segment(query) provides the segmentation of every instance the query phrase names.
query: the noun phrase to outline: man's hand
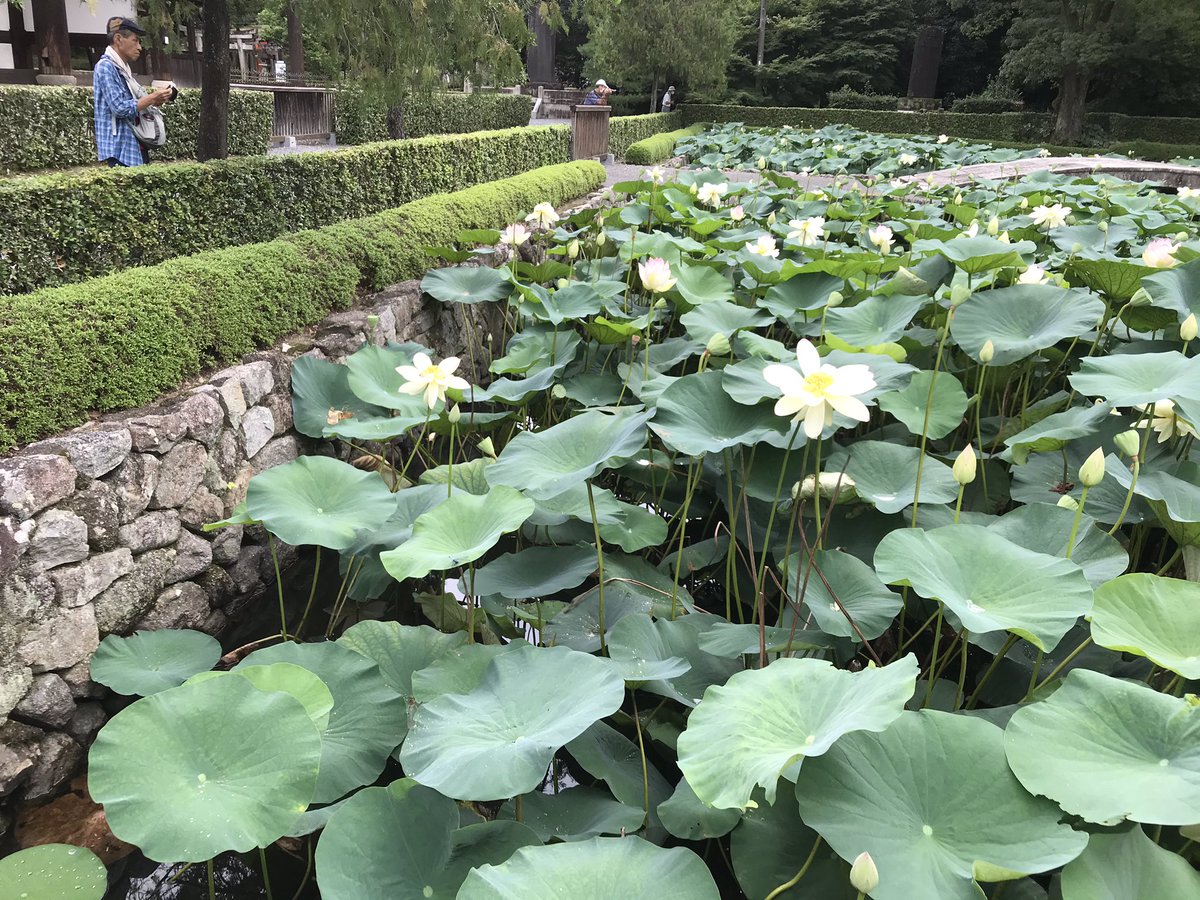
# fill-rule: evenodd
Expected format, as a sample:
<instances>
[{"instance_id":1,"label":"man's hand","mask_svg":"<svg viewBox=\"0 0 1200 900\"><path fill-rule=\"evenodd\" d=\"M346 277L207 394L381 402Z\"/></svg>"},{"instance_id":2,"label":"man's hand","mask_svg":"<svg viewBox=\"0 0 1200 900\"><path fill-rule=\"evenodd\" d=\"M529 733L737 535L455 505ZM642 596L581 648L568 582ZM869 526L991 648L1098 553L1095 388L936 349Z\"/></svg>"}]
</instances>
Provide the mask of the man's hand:
<instances>
[{"instance_id":1,"label":"man's hand","mask_svg":"<svg viewBox=\"0 0 1200 900\"><path fill-rule=\"evenodd\" d=\"M138 109L142 110L152 106L162 106L171 99L171 90L167 88L151 92L138 100Z\"/></svg>"}]
</instances>

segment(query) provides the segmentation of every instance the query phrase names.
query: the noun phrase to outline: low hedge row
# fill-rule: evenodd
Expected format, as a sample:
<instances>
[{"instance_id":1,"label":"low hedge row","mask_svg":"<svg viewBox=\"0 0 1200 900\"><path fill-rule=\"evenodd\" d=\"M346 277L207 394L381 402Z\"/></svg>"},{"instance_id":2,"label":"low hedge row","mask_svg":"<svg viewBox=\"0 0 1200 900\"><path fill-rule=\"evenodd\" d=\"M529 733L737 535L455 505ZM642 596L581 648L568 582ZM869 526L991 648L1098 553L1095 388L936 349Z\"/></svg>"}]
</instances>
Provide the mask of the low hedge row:
<instances>
[{"instance_id":1,"label":"low hedge row","mask_svg":"<svg viewBox=\"0 0 1200 900\"><path fill-rule=\"evenodd\" d=\"M286 233L368 215L436 193L459 189L571 159L569 126L553 126L379 143L320 154L300 154L128 169L96 169L0 182L0 294L25 292L207 250L266 240Z\"/></svg>"},{"instance_id":2,"label":"low hedge row","mask_svg":"<svg viewBox=\"0 0 1200 900\"><path fill-rule=\"evenodd\" d=\"M441 134L452 134L528 126L531 117L533 98L523 95L478 92L469 94L447 92L423 96L411 96L402 102L404 136L409 138ZM343 90L338 93L335 103L335 129L339 144L353 145L389 139L388 118L389 103L380 98L354 90Z\"/></svg>"},{"instance_id":3,"label":"low hedge row","mask_svg":"<svg viewBox=\"0 0 1200 900\"><path fill-rule=\"evenodd\" d=\"M792 126L806 128L819 128L831 124L845 124L875 132L917 134L948 134L957 137L998 142L1009 141L1035 143L1049 137L1053 127L1053 119L1049 114L1033 112L973 113L937 111L917 112L824 108L756 107L687 104L683 108L685 122L741 122L754 126ZM1092 113L1087 116L1085 139L1089 144L1105 146L1124 141L1148 141L1170 144L1200 144L1200 118L1137 117L1107 113Z\"/></svg>"},{"instance_id":4,"label":"low hedge row","mask_svg":"<svg viewBox=\"0 0 1200 900\"><path fill-rule=\"evenodd\" d=\"M619 158L624 158L631 145L654 135L678 129L683 125L682 113L677 112L627 116L615 116L610 119L610 135L609 142L610 152Z\"/></svg>"},{"instance_id":5,"label":"low hedge row","mask_svg":"<svg viewBox=\"0 0 1200 900\"><path fill-rule=\"evenodd\" d=\"M97 162L93 120L93 96L91 88L34 86L1 86L0 94L0 174L93 165ZM229 149L232 156L265 155L271 137L273 122L273 95L267 92L235 90L230 93ZM152 155L156 161L195 158L200 99L199 90L182 90L175 102L163 108L169 136L166 146Z\"/></svg>"},{"instance_id":6,"label":"low hedge row","mask_svg":"<svg viewBox=\"0 0 1200 900\"><path fill-rule=\"evenodd\" d=\"M604 168L596 162L576 162L541 168L515 177L423 199L371 216L266 242L204 253L73 285L0 300L0 452L80 423L92 412L143 406L208 366L225 364L353 303L359 292L418 277L434 263L425 248L451 243L462 229L504 227L544 200L558 205L596 189L605 180Z\"/></svg>"},{"instance_id":7,"label":"low hedge row","mask_svg":"<svg viewBox=\"0 0 1200 900\"><path fill-rule=\"evenodd\" d=\"M683 138L693 136L704 130L705 126L697 124L681 129L653 136L630 145L625 155L626 162L636 165L648 165L674 157L676 143Z\"/></svg>"}]
</instances>

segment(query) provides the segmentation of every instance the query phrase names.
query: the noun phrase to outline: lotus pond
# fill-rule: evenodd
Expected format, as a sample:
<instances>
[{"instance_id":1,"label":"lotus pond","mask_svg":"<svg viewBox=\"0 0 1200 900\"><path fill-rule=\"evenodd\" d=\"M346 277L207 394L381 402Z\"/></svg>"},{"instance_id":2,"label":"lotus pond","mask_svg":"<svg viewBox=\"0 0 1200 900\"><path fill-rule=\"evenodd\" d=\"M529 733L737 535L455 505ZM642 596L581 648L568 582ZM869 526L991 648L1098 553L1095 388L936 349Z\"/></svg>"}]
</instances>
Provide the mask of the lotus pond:
<instances>
[{"instance_id":1,"label":"lotus pond","mask_svg":"<svg viewBox=\"0 0 1200 900\"><path fill-rule=\"evenodd\" d=\"M505 323L500 340L475 339L465 355L491 374L473 385L455 363L416 345L363 348L341 365L304 357L293 368L295 423L304 434L335 439L343 458L307 457L256 476L235 521L259 523L280 541L314 548L339 587L302 598L303 616L282 611L276 634L220 672L218 643L201 633L162 631L104 640L92 676L132 701L104 727L89 755L89 786L115 833L153 860L197 864L236 850L258 871L258 851L285 838L327 900L403 898L795 898L903 900L1200 899L1200 700L1200 476L1193 425L1200 420L1198 200L1121 182L1041 176L962 189L901 187L870 193L839 184L815 193L773 172L760 185L726 184L716 172L684 172L678 182L618 184L623 204L561 218L544 207L504 233L467 233L422 284L435 303L488 307ZM82 899L103 894L104 868L86 852L58 846L0 861L0 885L43 885L70 874ZM500 240L517 256L499 268L469 264Z\"/></svg>"},{"instance_id":2,"label":"lotus pond","mask_svg":"<svg viewBox=\"0 0 1200 900\"><path fill-rule=\"evenodd\" d=\"M985 163L999 163L1050 155L1047 151L1036 149L1011 149L944 136L896 136L872 133L844 125L832 125L816 130L792 128L751 128L739 123L730 123L710 128L698 135L682 139L676 145L676 152L693 165L725 169L766 169L792 173L872 175L887 178Z\"/></svg>"}]
</instances>

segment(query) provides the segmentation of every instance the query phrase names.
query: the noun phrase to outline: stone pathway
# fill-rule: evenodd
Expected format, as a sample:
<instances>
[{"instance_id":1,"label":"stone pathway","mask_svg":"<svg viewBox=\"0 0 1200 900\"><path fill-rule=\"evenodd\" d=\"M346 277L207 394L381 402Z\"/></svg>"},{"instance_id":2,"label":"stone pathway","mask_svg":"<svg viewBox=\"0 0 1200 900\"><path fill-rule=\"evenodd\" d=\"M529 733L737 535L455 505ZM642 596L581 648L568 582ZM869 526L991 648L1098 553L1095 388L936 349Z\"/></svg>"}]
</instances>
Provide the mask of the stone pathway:
<instances>
[{"instance_id":1,"label":"stone pathway","mask_svg":"<svg viewBox=\"0 0 1200 900\"><path fill-rule=\"evenodd\" d=\"M1086 176L1098 172L1129 181L1155 181L1171 187L1200 187L1200 168L1173 164L1108 157L1093 156L1089 157L1066 157L1034 158L1002 163L988 163L909 176L904 180L917 181L932 178L937 184L966 184L972 179L1011 179L1023 177L1037 171L1049 170L1064 175Z\"/></svg>"}]
</instances>

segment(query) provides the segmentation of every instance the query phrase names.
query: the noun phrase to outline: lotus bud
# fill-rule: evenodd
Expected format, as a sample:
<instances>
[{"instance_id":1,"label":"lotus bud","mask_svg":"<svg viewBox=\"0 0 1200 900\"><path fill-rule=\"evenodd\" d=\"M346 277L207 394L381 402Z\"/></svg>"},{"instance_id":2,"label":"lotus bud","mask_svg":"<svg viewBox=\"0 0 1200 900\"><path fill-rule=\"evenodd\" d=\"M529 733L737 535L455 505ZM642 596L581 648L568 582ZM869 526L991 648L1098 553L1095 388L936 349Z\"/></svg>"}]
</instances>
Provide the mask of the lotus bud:
<instances>
[{"instance_id":1,"label":"lotus bud","mask_svg":"<svg viewBox=\"0 0 1200 900\"><path fill-rule=\"evenodd\" d=\"M496 458L496 454L492 438L488 437L481 440L478 445L479 450L487 456L492 458Z\"/></svg>"},{"instance_id":2,"label":"lotus bud","mask_svg":"<svg viewBox=\"0 0 1200 900\"><path fill-rule=\"evenodd\" d=\"M1174 240L1179 243L1186 242L1189 238L1188 233L1184 231L1180 231L1174 236Z\"/></svg>"},{"instance_id":3,"label":"lotus bud","mask_svg":"<svg viewBox=\"0 0 1200 900\"><path fill-rule=\"evenodd\" d=\"M1028 198L1022 198L1021 202L1019 205L1020 209L1024 210L1029 208L1029 202Z\"/></svg>"},{"instance_id":4,"label":"lotus bud","mask_svg":"<svg viewBox=\"0 0 1200 900\"><path fill-rule=\"evenodd\" d=\"M1198 326L1196 313L1191 313L1180 326L1180 337L1182 341L1189 342L1197 338L1198 331Z\"/></svg>"},{"instance_id":5,"label":"lotus bud","mask_svg":"<svg viewBox=\"0 0 1200 900\"><path fill-rule=\"evenodd\" d=\"M840 306L844 301L844 295L839 291L832 291L827 300L826 306L831 309Z\"/></svg>"},{"instance_id":6,"label":"lotus bud","mask_svg":"<svg viewBox=\"0 0 1200 900\"><path fill-rule=\"evenodd\" d=\"M1114 442L1120 451L1132 458L1136 458L1140 450L1141 437L1136 430L1128 430L1115 436Z\"/></svg>"},{"instance_id":7,"label":"lotus bud","mask_svg":"<svg viewBox=\"0 0 1200 900\"><path fill-rule=\"evenodd\" d=\"M1010 238L1007 230L999 235L998 240L1003 243L1008 244L1010 243Z\"/></svg>"},{"instance_id":8,"label":"lotus bud","mask_svg":"<svg viewBox=\"0 0 1200 900\"><path fill-rule=\"evenodd\" d=\"M597 235L596 240L597 246L602 246L606 243L607 239L607 235L604 231L600 231Z\"/></svg>"},{"instance_id":9,"label":"lotus bud","mask_svg":"<svg viewBox=\"0 0 1200 900\"><path fill-rule=\"evenodd\" d=\"M947 329L943 326L939 326L935 331L935 340L940 343L946 339L947 333Z\"/></svg>"},{"instance_id":10,"label":"lotus bud","mask_svg":"<svg viewBox=\"0 0 1200 900\"><path fill-rule=\"evenodd\" d=\"M981 348L979 352L979 361L985 365L990 364L994 357L995 349L992 340L987 340Z\"/></svg>"},{"instance_id":11,"label":"lotus bud","mask_svg":"<svg viewBox=\"0 0 1200 900\"><path fill-rule=\"evenodd\" d=\"M1130 299L1129 304L1132 307L1148 306L1152 304L1153 300L1147 291L1143 288L1139 288Z\"/></svg>"},{"instance_id":12,"label":"lotus bud","mask_svg":"<svg viewBox=\"0 0 1200 900\"><path fill-rule=\"evenodd\" d=\"M660 298L654 303L652 308L657 309L662 309L667 306L667 302L664 298Z\"/></svg>"},{"instance_id":13,"label":"lotus bud","mask_svg":"<svg viewBox=\"0 0 1200 900\"><path fill-rule=\"evenodd\" d=\"M767 168L767 161L765 157L761 156L757 159L757 166L760 170Z\"/></svg>"},{"instance_id":14,"label":"lotus bud","mask_svg":"<svg viewBox=\"0 0 1200 900\"><path fill-rule=\"evenodd\" d=\"M698 194L699 186L694 183L689 187L689 192L694 196Z\"/></svg>"},{"instance_id":15,"label":"lotus bud","mask_svg":"<svg viewBox=\"0 0 1200 900\"><path fill-rule=\"evenodd\" d=\"M563 399L566 395L566 388L561 384L555 384L551 390L552 397L556 399Z\"/></svg>"},{"instance_id":16,"label":"lotus bud","mask_svg":"<svg viewBox=\"0 0 1200 900\"><path fill-rule=\"evenodd\" d=\"M1085 460L1079 470L1079 479L1085 488L1090 488L1099 485L1103 480L1105 473L1105 457L1102 449L1098 448Z\"/></svg>"},{"instance_id":17,"label":"lotus bud","mask_svg":"<svg viewBox=\"0 0 1200 900\"><path fill-rule=\"evenodd\" d=\"M711 356L725 356L730 354L732 349L728 339L724 334L716 333L709 340L706 347L706 352Z\"/></svg>"},{"instance_id":18,"label":"lotus bud","mask_svg":"<svg viewBox=\"0 0 1200 900\"><path fill-rule=\"evenodd\" d=\"M776 212L771 212L768 216L766 220L768 227L775 226L777 219Z\"/></svg>"},{"instance_id":19,"label":"lotus bud","mask_svg":"<svg viewBox=\"0 0 1200 900\"><path fill-rule=\"evenodd\" d=\"M379 316L373 314L367 316L367 323L369 327L373 329L378 324L379 320Z\"/></svg>"},{"instance_id":20,"label":"lotus bud","mask_svg":"<svg viewBox=\"0 0 1200 900\"><path fill-rule=\"evenodd\" d=\"M987 227L987 234L994 237L999 233L1000 222L997 216L992 216L989 220Z\"/></svg>"},{"instance_id":21,"label":"lotus bud","mask_svg":"<svg viewBox=\"0 0 1200 900\"><path fill-rule=\"evenodd\" d=\"M1101 232L1106 234L1109 230L1109 223L1106 221L1102 221L1097 223L1097 227Z\"/></svg>"},{"instance_id":22,"label":"lotus bud","mask_svg":"<svg viewBox=\"0 0 1200 900\"><path fill-rule=\"evenodd\" d=\"M1072 510L1077 509L1079 505L1077 501L1069 495L1062 495L1056 505L1061 508Z\"/></svg>"},{"instance_id":23,"label":"lotus bud","mask_svg":"<svg viewBox=\"0 0 1200 900\"><path fill-rule=\"evenodd\" d=\"M877 867L869 853L863 852L856 857L852 864L849 879L853 888L863 894L868 894L876 889L880 883L880 879Z\"/></svg>"},{"instance_id":24,"label":"lotus bud","mask_svg":"<svg viewBox=\"0 0 1200 900\"><path fill-rule=\"evenodd\" d=\"M572 239L567 246L567 254L569 258L573 260L579 257L580 251L580 244L578 239Z\"/></svg>"},{"instance_id":25,"label":"lotus bud","mask_svg":"<svg viewBox=\"0 0 1200 900\"><path fill-rule=\"evenodd\" d=\"M963 196L961 193L957 193L954 199L954 205L961 205L963 201Z\"/></svg>"},{"instance_id":26,"label":"lotus bud","mask_svg":"<svg viewBox=\"0 0 1200 900\"><path fill-rule=\"evenodd\" d=\"M971 290L966 285L959 284L952 287L950 302L952 307L958 307L967 301L972 295Z\"/></svg>"},{"instance_id":27,"label":"lotus bud","mask_svg":"<svg viewBox=\"0 0 1200 900\"><path fill-rule=\"evenodd\" d=\"M1071 248L1071 253L1074 255L1081 253L1083 249L1083 245L1079 242L1074 242Z\"/></svg>"},{"instance_id":28,"label":"lotus bud","mask_svg":"<svg viewBox=\"0 0 1200 900\"><path fill-rule=\"evenodd\" d=\"M958 484L962 486L968 485L975 480L977 471L977 457L972 445L968 444L964 450L960 452L952 466L953 477Z\"/></svg>"},{"instance_id":29,"label":"lotus bud","mask_svg":"<svg viewBox=\"0 0 1200 900\"><path fill-rule=\"evenodd\" d=\"M447 418L452 425L456 425L461 419L462 414L460 406L456 404L449 410Z\"/></svg>"},{"instance_id":30,"label":"lotus bud","mask_svg":"<svg viewBox=\"0 0 1200 900\"><path fill-rule=\"evenodd\" d=\"M568 279L564 278L559 278L556 283L556 288L561 290L567 287L569 283Z\"/></svg>"}]
</instances>

